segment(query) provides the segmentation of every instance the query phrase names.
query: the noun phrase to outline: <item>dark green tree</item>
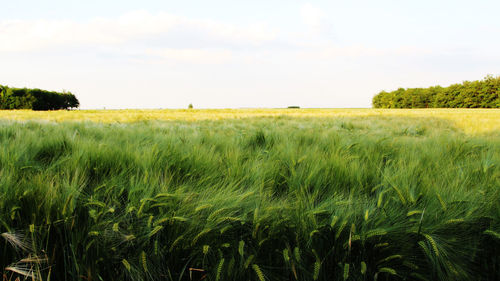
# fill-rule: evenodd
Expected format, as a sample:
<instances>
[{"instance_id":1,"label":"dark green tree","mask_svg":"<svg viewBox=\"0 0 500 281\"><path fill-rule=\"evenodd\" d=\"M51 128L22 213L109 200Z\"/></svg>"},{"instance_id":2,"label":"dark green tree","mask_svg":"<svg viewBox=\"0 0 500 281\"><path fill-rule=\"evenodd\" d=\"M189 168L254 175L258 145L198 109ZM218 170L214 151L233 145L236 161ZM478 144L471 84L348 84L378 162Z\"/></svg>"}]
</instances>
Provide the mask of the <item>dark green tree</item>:
<instances>
[{"instance_id":1,"label":"dark green tree","mask_svg":"<svg viewBox=\"0 0 500 281\"><path fill-rule=\"evenodd\" d=\"M79 100L70 92L65 91L61 92L47 91L39 89L17 88L8 88L10 87L0 85L0 109L22 109L45 110L54 110L78 108L79 106Z\"/></svg>"},{"instance_id":2,"label":"dark green tree","mask_svg":"<svg viewBox=\"0 0 500 281\"><path fill-rule=\"evenodd\" d=\"M438 86L426 88L400 88L392 92L382 91L373 98L372 103L374 108L427 108L431 107L438 108L500 108L500 76L496 77L489 75L482 80L476 81L465 81L460 84L454 84L447 87Z\"/></svg>"}]
</instances>

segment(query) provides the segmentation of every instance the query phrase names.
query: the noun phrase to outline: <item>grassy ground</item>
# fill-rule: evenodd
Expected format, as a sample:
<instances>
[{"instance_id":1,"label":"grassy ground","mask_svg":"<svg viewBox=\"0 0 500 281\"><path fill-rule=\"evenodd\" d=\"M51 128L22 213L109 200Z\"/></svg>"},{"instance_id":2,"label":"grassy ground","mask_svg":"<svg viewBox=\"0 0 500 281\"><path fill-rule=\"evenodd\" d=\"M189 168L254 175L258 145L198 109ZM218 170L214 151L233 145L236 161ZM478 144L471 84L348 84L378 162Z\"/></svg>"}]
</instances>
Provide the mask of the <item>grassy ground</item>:
<instances>
[{"instance_id":1,"label":"grassy ground","mask_svg":"<svg viewBox=\"0 0 500 281\"><path fill-rule=\"evenodd\" d=\"M349 117L387 117L438 118L450 121L452 125L468 133L480 133L496 131L500 131L500 109L384 109L200 109L184 109L170 110L90 110L68 111L30 111L26 110L0 111L0 119L21 120L46 120L59 122L66 121L91 121L107 123L116 123L163 120L167 121L180 120L189 121L235 119L263 117L314 117L318 118Z\"/></svg>"},{"instance_id":2,"label":"grassy ground","mask_svg":"<svg viewBox=\"0 0 500 281\"><path fill-rule=\"evenodd\" d=\"M199 280L205 277L212 280L500 280L500 110L269 110L74 111L64 112L0 111L0 171L0 264L8 278L30 274L44 280Z\"/></svg>"}]
</instances>

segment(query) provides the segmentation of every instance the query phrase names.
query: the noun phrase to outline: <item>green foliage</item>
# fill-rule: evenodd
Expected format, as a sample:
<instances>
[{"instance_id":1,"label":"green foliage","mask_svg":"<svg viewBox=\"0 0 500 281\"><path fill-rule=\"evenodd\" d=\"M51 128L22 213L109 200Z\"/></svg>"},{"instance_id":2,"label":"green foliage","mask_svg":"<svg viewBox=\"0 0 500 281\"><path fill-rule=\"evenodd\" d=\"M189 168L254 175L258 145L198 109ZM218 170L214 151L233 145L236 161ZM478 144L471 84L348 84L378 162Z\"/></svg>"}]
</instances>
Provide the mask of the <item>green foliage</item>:
<instances>
[{"instance_id":1,"label":"green foliage","mask_svg":"<svg viewBox=\"0 0 500 281\"><path fill-rule=\"evenodd\" d=\"M42 90L38 89L16 88L9 88L9 87L0 85L0 109L22 109L45 110L54 110L75 108L79 107L79 102L75 96L72 93L64 91L62 93Z\"/></svg>"},{"instance_id":2,"label":"green foliage","mask_svg":"<svg viewBox=\"0 0 500 281\"><path fill-rule=\"evenodd\" d=\"M500 77L488 76L480 81L466 81L461 84L454 84L448 87L442 87L438 86L427 88L410 88L406 89L402 88L391 92L382 91L373 98L372 103L374 108L500 108Z\"/></svg>"},{"instance_id":3,"label":"green foliage","mask_svg":"<svg viewBox=\"0 0 500 281\"><path fill-rule=\"evenodd\" d=\"M454 280L500 280L500 136L497 132L481 135L465 134L446 121L432 118L388 117L298 118L278 116L274 117L196 121L144 121L127 124L103 124L88 122L66 122L0 121L0 266L8 278L25 280L23 273L33 272L37 280L116 280ZM423 128L418 134L400 133L411 127Z\"/></svg>"}]
</instances>

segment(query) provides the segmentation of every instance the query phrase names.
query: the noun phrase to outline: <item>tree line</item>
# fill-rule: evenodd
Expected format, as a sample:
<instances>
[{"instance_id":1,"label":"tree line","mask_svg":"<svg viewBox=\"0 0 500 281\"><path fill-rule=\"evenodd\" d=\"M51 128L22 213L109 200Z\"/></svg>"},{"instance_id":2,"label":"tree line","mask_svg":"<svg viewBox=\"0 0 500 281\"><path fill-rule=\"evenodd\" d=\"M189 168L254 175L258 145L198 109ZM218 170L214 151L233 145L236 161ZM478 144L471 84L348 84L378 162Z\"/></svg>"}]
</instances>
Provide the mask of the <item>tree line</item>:
<instances>
[{"instance_id":1,"label":"tree line","mask_svg":"<svg viewBox=\"0 0 500 281\"><path fill-rule=\"evenodd\" d=\"M49 91L39 89L17 88L12 88L0 85L0 109L21 109L44 110L49 110L70 109L79 107L79 100L70 92L65 91L61 92Z\"/></svg>"},{"instance_id":2,"label":"tree line","mask_svg":"<svg viewBox=\"0 0 500 281\"><path fill-rule=\"evenodd\" d=\"M482 80L472 81L466 81L460 84L454 84L447 87L435 86L427 88L401 88L390 92L382 91L373 98L372 103L374 108L500 108L500 76L496 77L489 75Z\"/></svg>"}]
</instances>

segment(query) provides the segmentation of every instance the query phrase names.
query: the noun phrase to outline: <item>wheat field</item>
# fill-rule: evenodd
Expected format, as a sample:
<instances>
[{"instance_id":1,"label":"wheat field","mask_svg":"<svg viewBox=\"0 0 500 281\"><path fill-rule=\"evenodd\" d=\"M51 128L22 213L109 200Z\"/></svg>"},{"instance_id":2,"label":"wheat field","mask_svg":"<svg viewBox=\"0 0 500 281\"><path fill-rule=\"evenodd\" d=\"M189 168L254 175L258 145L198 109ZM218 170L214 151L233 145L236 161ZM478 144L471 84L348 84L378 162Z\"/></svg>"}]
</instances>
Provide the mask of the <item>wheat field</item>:
<instances>
[{"instance_id":1,"label":"wheat field","mask_svg":"<svg viewBox=\"0 0 500 281\"><path fill-rule=\"evenodd\" d=\"M500 110L445 109L397 110L353 109L230 109L224 110L129 110L36 112L32 111L0 111L0 263L5 279L68 280L436 280L500 280Z\"/></svg>"},{"instance_id":2,"label":"wheat field","mask_svg":"<svg viewBox=\"0 0 500 281\"><path fill-rule=\"evenodd\" d=\"M20 110L6 110L0 111L0 119L15 120L43 120L60 122L67 121L90 121L108 123L123 123L143 121L173 121L177 120L190 121L233 119L264 117L311 117L322 118L345 117L402 117L425 118L436 118L448 120L455 126L469 133L479 133L495 131L500 131L500 109L174 109L152 110L135 110L88 110L66 111L42 111Z\"/></svg>"}]
</instances>

